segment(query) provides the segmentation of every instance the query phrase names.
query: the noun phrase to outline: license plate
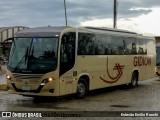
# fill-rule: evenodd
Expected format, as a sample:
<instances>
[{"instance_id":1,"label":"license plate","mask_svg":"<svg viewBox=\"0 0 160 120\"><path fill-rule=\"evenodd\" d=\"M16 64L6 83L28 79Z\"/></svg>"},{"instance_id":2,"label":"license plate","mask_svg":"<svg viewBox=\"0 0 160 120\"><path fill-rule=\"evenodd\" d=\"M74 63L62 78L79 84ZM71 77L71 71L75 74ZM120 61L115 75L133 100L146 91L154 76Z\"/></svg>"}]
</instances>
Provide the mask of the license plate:
<instances>
[{"instance_id":1,"label":"license plate","mask_svg":"<svg viewBox=\"0 0 160 120\"><path fill-rule=\"evenodd\" d=\"M30 86L22 86L22 90L26 91L30 91Z\"/></svg>"}]
</instances>

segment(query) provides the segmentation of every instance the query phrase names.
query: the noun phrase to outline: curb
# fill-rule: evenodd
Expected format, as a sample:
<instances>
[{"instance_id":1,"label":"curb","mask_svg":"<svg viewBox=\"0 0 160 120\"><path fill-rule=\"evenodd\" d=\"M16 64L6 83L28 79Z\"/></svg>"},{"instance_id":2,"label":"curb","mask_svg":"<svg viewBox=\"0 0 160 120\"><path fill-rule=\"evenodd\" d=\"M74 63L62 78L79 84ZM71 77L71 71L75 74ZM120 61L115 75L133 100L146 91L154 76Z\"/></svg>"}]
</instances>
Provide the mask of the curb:
<instances>
[{"instance_id":1,"label":"curb","mask_svg":"<svg viewBox=\"0 0 160 120\"><path fill-rule=\"evenodd\" d=\"M1 84L0 86L0 90L7 91L8 90L8 86L5 84Z\"/></svg>"}]
</instances>

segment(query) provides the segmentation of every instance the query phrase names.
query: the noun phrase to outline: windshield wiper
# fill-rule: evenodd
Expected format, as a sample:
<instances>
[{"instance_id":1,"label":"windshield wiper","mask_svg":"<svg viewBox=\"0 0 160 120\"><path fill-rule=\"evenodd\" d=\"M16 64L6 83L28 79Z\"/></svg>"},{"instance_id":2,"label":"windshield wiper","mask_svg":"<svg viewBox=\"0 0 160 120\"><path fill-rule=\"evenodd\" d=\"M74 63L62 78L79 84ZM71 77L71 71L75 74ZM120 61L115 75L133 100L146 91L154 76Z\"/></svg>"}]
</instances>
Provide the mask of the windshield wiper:
<instances>
[{"instance_id":1,"label":"windshield wiper","mask_svg":"<svg viewBox=\"0 0 160 120\"><path fill-rule=\"evenodd\" d=\"M29 48L28 46L24 56L22 56L22 57L16 66L15 69L16 71L22 64L24 59L25 63L25 65L28 57L28 48Z\"/></svg>"}]
</instances>

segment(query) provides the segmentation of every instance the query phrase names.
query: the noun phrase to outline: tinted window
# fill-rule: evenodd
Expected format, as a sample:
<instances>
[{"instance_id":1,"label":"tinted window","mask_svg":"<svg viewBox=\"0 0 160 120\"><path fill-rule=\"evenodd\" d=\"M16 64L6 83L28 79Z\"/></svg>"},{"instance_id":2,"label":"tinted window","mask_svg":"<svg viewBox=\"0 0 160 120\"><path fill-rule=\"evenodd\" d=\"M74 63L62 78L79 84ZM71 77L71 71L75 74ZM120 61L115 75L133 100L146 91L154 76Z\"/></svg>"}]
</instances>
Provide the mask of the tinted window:
<instances>
[{"instance_id":1,"label":"tinted window","mask_svg":"<svg viewBox=\"0 0 160 120\"><path fill-rule=\"evenodd\" d=\"M79 33L78 42L78 54L81 55L130 55L143 54L147 54L147 40L134 38L135 37L129 37L115 36L99 34L93 34L83 33Z\"/></svg>"},{"instance_id":2,"label":"tinted window","mask_svg":"<svg viewBox=\"0 0 160 120\"><path fill-rule=\"evenodd\" d=\"M158 67L159 65L160 67L160 47L157 47L156 50L157 57L156 55L157 59L156 57L157 61L156 63Z\"/></svg>"},{"instance_id":3,"label":"tinted window","mask_svg":"<svg viewBox=\"0 0 160 120\"><path fill-rule=\"evenodd\" d=\"M78 54L81 55L91 55L89 54L94 55L96 52L95 39L96 39L94 34L91 34L79 33L78 42Z\"/></svg>"}]
</instances>

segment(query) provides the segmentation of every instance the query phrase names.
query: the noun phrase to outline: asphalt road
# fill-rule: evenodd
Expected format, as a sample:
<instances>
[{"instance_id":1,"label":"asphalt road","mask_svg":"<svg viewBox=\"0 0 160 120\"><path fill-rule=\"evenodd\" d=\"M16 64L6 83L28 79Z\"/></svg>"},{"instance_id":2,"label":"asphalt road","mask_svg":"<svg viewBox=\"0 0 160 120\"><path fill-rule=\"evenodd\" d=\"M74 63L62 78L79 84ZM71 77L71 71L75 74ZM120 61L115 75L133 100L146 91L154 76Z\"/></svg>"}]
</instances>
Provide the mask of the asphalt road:
<instances>
[{"instance_id":1,"label":"asphalt road","mask_svg":"<svg viewBox=\"0 0 160 120\"><path fill-rule=\"evenodd\" d=\"M56 99L56 98L39 97L39 98L26 97L19 95L11 94L6 91L0 91L0 111L123 111L135 111L160 111L160 103L159 105L160 99L160 81L157 77L153 79L147 80L139 82L139 86L137 88L131 89L125 86L121 86L109 88L93 91L91 91L87 97L83 99L77 99L73 96L70 96ZM105 119L103 120L109 119L116 120L123 119L127 120L130 119L143 120L143 119L147 120L154 119L154 120L159 119L160 115L160 112L159 113L158 117L106 117L98 117L90 118L92 117L79 118L75 118L78 119L96 119L94 120L101 119ZM66 119L70 120L71 119L76 119L74 118L68 118L68 117L64 119ZM17 120L17 118L12 118L12 120ZM52 118L42 118L45 119L54 119ZM39 120L39 118L34 118L35 120ZM56 119L62 119L61 117L59 118L53 118Z\"/></svg>"}]
</instances>

